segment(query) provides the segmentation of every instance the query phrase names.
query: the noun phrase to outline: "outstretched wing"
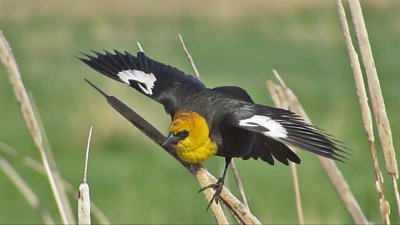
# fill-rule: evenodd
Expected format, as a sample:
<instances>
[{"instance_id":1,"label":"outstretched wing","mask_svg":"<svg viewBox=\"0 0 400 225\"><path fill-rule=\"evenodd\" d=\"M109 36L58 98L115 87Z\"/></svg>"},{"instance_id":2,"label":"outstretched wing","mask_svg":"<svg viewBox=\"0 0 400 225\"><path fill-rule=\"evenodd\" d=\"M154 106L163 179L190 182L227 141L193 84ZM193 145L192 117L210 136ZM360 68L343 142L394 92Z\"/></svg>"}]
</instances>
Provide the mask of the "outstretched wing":
<instances>
[{"instance_id":1,"label":"outstretched wing","mask_svg":"<svg viewBox=\"0 0 400 225\"><path fill-rule=\"evenodd\" d=\"M259 158L273 166L274 164L274 158L286 165L289 165L289 161L299 164L301 160L290 148L283 143L276 140L272 138L266 136L261 133L256 133L254 144L252 150L246 155L241 158L245 159L245 160L251 157L255 159Z\"/></svg>"},{"instance_id":2,"label":"outstretched wing","mask_svg":"<svg viewBox=\"0 0 400 225\"><path fill-rule=\"evenodd\" d=\"M101 73L113 79L129 85L145 95L163 104L166 111L172 116L174 115L184 98L192 94L205 88L205 86L199 81L191 76L186 75L181 71L176 68L161 63L149 58L142 52L138 52L136 57L127 52L122 53L114 49L114 53L106 51L104 53L94 52L94 56L87 54L83 54L88 58L78 58L92 68Z\"/></svg>"},{"instance_id":3,"label":"outstretched wing","mask_svg":"<svg viewBox=\"0 0 400 225\"><path fill-rule=\"evenodd\" d=\"M342 161L344 152L338 142L332 138L318 130L314 127L303 120L297 115L287 110L255 104L244 104L243 106L230 112L226 117L226 121L227 121L234 126L261 134L268 138L267 140L258 140L260 146L264 143L268 143L268 139L272 139L276 141L296 147L332 159ZM280 159L273 154L277 151L271 152L278 160ZM281 146L276 145L275 147L278 147L284 150ZM263 160L268 162L267 158ZM294 161L297 160L293 157Z\"/></svg>"}]
</instances>

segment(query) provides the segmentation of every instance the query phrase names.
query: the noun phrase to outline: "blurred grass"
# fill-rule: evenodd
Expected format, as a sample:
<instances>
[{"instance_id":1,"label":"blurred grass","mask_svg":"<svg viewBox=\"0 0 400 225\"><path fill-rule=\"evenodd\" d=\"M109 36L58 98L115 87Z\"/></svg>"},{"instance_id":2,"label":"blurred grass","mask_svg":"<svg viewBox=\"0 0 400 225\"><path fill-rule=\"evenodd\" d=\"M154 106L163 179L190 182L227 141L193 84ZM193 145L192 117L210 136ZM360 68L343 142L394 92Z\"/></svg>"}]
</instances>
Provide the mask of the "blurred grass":
<instances>
[{"instance_id":1,"label":"blurred grass","mask_svg":"<svg viewBox=\"0 0 400 225\"><path fill-rule=\"evenodd\" d=\"M234 1L209 2L181 1L93 1L71 4L66 1L0 1L0 26L14 51L26 86L34 98L61 172L65 178L78 186L82 176L86 138L90 125L94 126L93 141L88 180L91 186L92 198L114 223L214 223L212 215L205 212L206 202L202 195L196 193L199 187L193 178L172 159L112 110L99 95L82 82L83 77L89 78L109 93L121 98L162 131L166 131L169 119L162 107L132 90L97 74L73 57L90 50L113 49L136 51L136 41L140 41L145 51L149 56L192 73L176 34L182 34L194 58L203 80L210 87L222 85L238 85L246 88L256 101L265 104L272 104L265 86L265 80L274 78L270 69L277 69L283 77L287 85L294 90L315 124L343 141L352 151L353 155L346 164L339 164L367 217L375 222L381 222L376 197L371 160L360 117L359 108L347 55L333 1L304 1ZM399 96L400 73L398 44L400 40L400 4L395 1L369 1L363 8L389 117L392 125L395 147L400 147L396 141L400 135ZM260 161L237 161L251 209L263 223L296 223L293 192L288 168L282 165L271 167ZM304 163L298 168L306 223L352 223L350 219L313 155L300 153ZM0 140L38 159L38 154L30 138L4 71L0 68ZM0 223L41 223L40 219L5 177L0 174ZM46 179L25 168L16 160L11 160L37 192L46 207L56 216L55 205ZM220 175L223 159L216 157L204 164L216 175ZM392 193L387 190L387 197L392 200ZM399 222L392 213L392 222ZM232 178L227 183L234 184Z\"/></svg>"}]
</instances>

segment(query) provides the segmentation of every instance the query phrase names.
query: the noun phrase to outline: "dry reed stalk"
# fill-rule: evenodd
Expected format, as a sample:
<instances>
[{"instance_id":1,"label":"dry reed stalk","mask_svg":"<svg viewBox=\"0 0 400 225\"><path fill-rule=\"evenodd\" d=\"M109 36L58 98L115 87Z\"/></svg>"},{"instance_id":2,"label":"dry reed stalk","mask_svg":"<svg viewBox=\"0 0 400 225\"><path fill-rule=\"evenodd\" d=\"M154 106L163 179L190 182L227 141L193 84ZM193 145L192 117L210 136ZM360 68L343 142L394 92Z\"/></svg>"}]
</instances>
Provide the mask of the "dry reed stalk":
<instances>
[{"instance_id":1,"label":"dry reed stalk","mask_svg":"<svg viewBox=\"0 0 400 225\"><path fill-rule=\"evenodd\" d=\"M137 45L140 51L143 52L144 52L142 47L140 43L141 42L137 42Z\"/></svg>"},{"instance_id":2,"label":"dry reed stalk","mask_svg":"<svg viewBox=\"0 0 400 225\"><path fill-rule=\"evenodd\" d=\"M364 20L360 3L358 0L348 0L349 5L356 36L365 70L368 83L369 93L370 95L375 119L386 166L386 170L391 178L393 190L397 206L397 214L400 219L400 202L399 193L397 185L397 180L399 177L396 157L392 137L391 129L387 114L383 97L377 72L375 65L366 27Z\"/></svg>"},{"instance_id":3,"label":"dry reed stalk","mask_svg":"<svg viewBox=\"0 0 400 225\"><path fill-rule=\"evenodd\" d=\"M29 91L28 93L28 97L30 101L34 115L36 116L36 120L40 129L42 137L44 149L46 151L46 155L50 166L51 169L52 167L52 173L54 178L56 182L57 188L59 191L61 199L63 199L64 205L66 206L66 210L67 218L72 218L70 219L74 220L74 215L72 214L70 202L67 195L67 192L64 185L63 179L60 173L57 169L57 166L56 161L51 148L47 137L48 137L45 131L39 111L37 109L34 97L33 96Z\"/></svg>"},{"instance_id":4,"label":"dry reed stalk","mask_svg":"<svg viewBox=\"0 0 400 225\"><path fill-rule=\"evenodd\" d=\"M78 224L81 225L90 225L91 223L91 218L90 214L91 210L90 201L90 192L89 185L85 182L84 182L79 185L78 198Z\"/></svg>"},{"instance_id":5,"label":"dry reed stalk","mask_svg":"<svg viewBox=\"0 0 400 225\"><path fill-rule=\"evenodd\" d=\"M336 164L332 160L328 159L318 156L321 164L329 178L332 184L336 190L346 208L351 216L353 220L356 224L369 224L359 205L351 191L349 186L347 182L338 168ZM280 92L279 95L284 96L288 101L290 106L290 110L301 116L304 120L311 124L311 122L294 93L287 87L283 88L282 86L274 84L271 80L267 82L268 88L272 90L271 92Z\"/></svg>"},{"instance_id":6,"label":"dry reed stalk","mask_svg":"<svg viewBox=\"0 0 400 225\"><path fill-rule=\"evenodd\" d=\"M357 201L351 191L350 187L335 163L331 160L325 159L318 157L320 162L329 178L332 184L335 188L341 199L344 205L351 216L355 224L363 225L367 224L371 224L366 218L359 205Z\"/></svg>"},{"instance_id":7,"label":"dry reed stalk","mask_svg":"<svg viewBox=\"0 0 400 225\"><path fill-rule=\"evenodd\" d=\"M293 183L295 195L296 208L297 212L297 220L299 225L301 225L305 223L304 220L304 215L302 207L301 198L300 189L298 181L297 168L295 164L294 163L290 163L290 168L292 176Z\"/></svg>"},{"instance_id":8,"label":"dry reed stalk","mask_svg":"<svg viewBox=\"0 0 400 225\"><path fill-rule=\"evenodd\" d=\"M91 212L93 216L97 220L99 224L104 225L109 225L112 223L109 220L99 207L92 201L90 202L91 206Z\"/></svg>"},{"instance_id":9,"label":"dry reed stalk","mask_svg":"<svg viewBox=\"0 0 400 225\"><path fill-rule=\"evenodd\" d=\"M10 146L7 145L1 142L0 143L0 151L11 157L19 159L23 164L24 165L28 167L34 171L46 177L46 173L44 168L43 165L31 157L20 152ZM107 217L97 205L92 201L91 200L91 205L92 213L93 217L97 220L99 224L106 225L111 224L108 218ZM77 190L67 181L62 179L61 181L65 187L66 190L70 195L71 196L75 198Z\"/></svg>"},{"instance_id":10,"label":"dry reed stalk","mask_svg":"<svg viewBox=\"0 0 400 225\"><path fill-rule=\"evenodd\" d=\"M369 41L366 27L364 21L360 4L358 0L349 0L350 10L362 58L366 72L369 90L371 96L371 100L377 124L379 136L381 140L381 146L384 152L384 156L387 168L389 174L398 178L398 174L397 163L394 150L391 130L389 121L386 112L385 105L376 68L375 65Z\"/></svg>"},{"instance_id":11,"label":"dry reed stalk","mask_svg":"<svg viewBox=\"0 0 400 225\"><path fill-rule=\"evenodd\" d=\"M246 208L250 208L249 207L247 199L242 182L237 168L236 165L235 160L232 159L230 165L231 169L233 173L234 178L238 188L241 199L243 203Z\"/></svg>"},{"instance_id":12,"label":"dry reed stalk","mask_svg":"<svg viewBox=\"0 0 400 225\"><path fill-rule=\"evenodd\" d=\"M83 182L80 184L78 194L78 224L84 224L82 225L91 224L91 214L90 193L89 186L87 182L87 178L88 162L89 157L90 145L92 133L92 127L91 125L88 137L86 152L85 162L84 167Z\"/></svg>"},{"instance_id":13,"label":"dry reed stalk","mask_svg":"<svg viewBox=\"0 0 400 225\"><path fill-rule=\"evenodd\" d=\"M191 170L190 171L196 178L199 183L201 187L201 188L207 186L212 183L210 180L210 178L206 172L208 171L199 164L192 164L194 165L190 165ZM223 210L222 209L221 204L215 204L215 202L213 202L210 206L211 209L216 220L217 224L229 224L229 223ZM210 189L207 189L203 191L205 196L206 196L207 201L209 201L213 198L214 191Z\"/></svg>"},{"instance_id":14,"label":"dry reed stalk","mask_svg":"<svg viewBox=\"0 0 400 225\"><path fill-rule=\"evenodd\" d=\"M229 189L224 186L222 191L221 194L221 199L225 204L234 214L240 221L243 224L261 224L261 222L252 214L248 208L231 193ZM209 183L215 183L217 182L217 178L216 178L205 169L204 168L199 171L202 173L204 172L208 177L209 181Z\"/></svg>"},{"instance_id":15,"label":"dry reed stalk","mask_svg":"<svg viewBox=\"0 0 400 225\"><path fill-rule=\"evenodd\" d=\"M234 159L231 159L230 167L233 173L234 177L235 180L244 205L248 208L249 207L248 204L247 197L246 197L243 185L238 171ZM179 33L178 35L184 51L187 57L189 62L191 65L197 79L201 81L201 77L194 62L193 58L190 53L184 41L182 36Z\"/></svg>"},{"instance_id":16,"label":"dry reed stalk","mask_svg":"<svg viewBox=\"0 0 400 225\"><path fill-rule=\"evenodd\" d=\"M294 163L290 163L289 165L290 167L292 179L294 190L297 215L297 220L299 225L304 224L304 215L302 207L300 189L298 180L297 169L296 165ZM285 97L281 95L284 92L271 88L269 88L270 95L274 103L277 107L282 108L289 109L289 103ZM282 87L286 87L284 83L280 78L276 70L272 70L279 82L281 83ZM294 152L296 150L292 148L291 148Z\"/></svg>"},{"instance_id":17,"label":"dry reed stalk","mask_svg":"<svg viewBox=\"0 0 400 225\"><path fill-rule=\"evenodd\" d=\"M39 199L34 192L24 180L12 166L2 157L0 157L0 167L5 173L27 201L30 206L36 211L38 212L42 219L45 225L46 224L55 224L55 223L48 211L44 208L43 207L40 202Z\"/></svg>"},{"instance_id":18,"label":"dry reed stalk","mask_svg":"<svg viewBox=\"0 0 400 225\"><path fill-rule=\"evenodd\" d=\"M199 80L201 80L201 78L196 66L192 57L186 46L184 41L181 35L179 34L178 34L183 48L186 55L192 67L196 77Z\"/></svg>"},{"instance_id":19,"label":"dry reed stalk","mask_svg":"<svg viewBox=\"0 0 400 225\"><path fill-rule=\"evenodd\" d=\"M205 187L212 183L214 183L218 180L205 169L203 168L201 164L191 164L181 161L178 157L174 148L170 146L164 146L161 144L165 141L165 136L153 126L138 114L123 103L118 99L103 92L87 80L86 81L104 96L109 104L119 113L153 141L157 144L194 175L197 179L201 187ZM251 214L251 213L230 191L224 187L221 194L222 201L229 207L233 209L240 219L242 221L253 221L249 224L261 224L255 216ZM223 213L221 207L213 202L211 208L216 218L218 224L226 224L227 220ZM207 200L210 201L212 195L206 189L205 193Z\"/></svg>"},{"instance_id":20,"label":"dry reed stalk","mask_svg":"<svg viewBox=\"0 0 400 225\"><path fill-rule=\"evenodd\" d=\"M341 0L337 0L336 3L339 16L349 56L353 73L356 88L361 110L361 114L364 126L368 139L368 141L372 157L374 169L374 173L376 182L376 190L378 193L379 202L380 206L380 212L383 220L385 224L390 224L389 212L388 203L385 197L383 184L382 175L379 165L375 144L373 126L371 111L369 107L368 100L361 68L358 56L352 43L349 29L343 5Z\"/></svg>"},{"instance_id":21,"label":"dry reed stalk","mask_svg":"<svg viewBox=\"0 0 400 225\"><path fill-rule=\"evenodd\" d=\"M66 199L63 199L58 186L63 184L57 184L50 165L43 141L40 128L36 119L20 74L17 64L10 47L1 30L0 31L0 57L8 72L9 79L15 93L17 100L20 104L21 111L26 122L30 133L38 149L44 166L46 170L47 177L49 181L62 221L65 224L70 224L74 222L71 209Z\"/></svg>"}]
</instances>

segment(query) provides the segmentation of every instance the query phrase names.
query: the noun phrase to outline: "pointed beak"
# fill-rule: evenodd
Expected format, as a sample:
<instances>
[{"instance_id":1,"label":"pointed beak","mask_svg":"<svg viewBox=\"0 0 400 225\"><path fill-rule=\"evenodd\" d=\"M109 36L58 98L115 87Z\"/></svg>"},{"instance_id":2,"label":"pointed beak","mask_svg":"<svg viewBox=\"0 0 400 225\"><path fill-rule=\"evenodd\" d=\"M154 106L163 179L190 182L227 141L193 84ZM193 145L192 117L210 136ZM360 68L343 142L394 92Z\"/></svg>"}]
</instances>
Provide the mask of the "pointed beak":
<instances>
[{"instance_id":1,"label":"pointed beak","mask_svg":"<svg viewBox=\"0 0 400 225\"><path fill-rule=\"evenodd\" d=\"M169 144L175 144L181 139L177 136L175 136L171 133L170 132L166 139L163 143L162 146L165 146Z\"/></svg>"}]
</instances>

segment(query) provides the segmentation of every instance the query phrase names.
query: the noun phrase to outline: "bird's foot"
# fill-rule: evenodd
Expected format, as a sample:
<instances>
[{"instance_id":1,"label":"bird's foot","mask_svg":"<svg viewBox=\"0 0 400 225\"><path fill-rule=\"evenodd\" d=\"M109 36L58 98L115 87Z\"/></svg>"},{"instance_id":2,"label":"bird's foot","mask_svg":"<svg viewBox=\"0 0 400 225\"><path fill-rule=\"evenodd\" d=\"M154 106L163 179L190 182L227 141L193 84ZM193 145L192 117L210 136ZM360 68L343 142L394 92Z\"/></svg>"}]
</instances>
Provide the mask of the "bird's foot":
<instances>
[{"instance_id":1,"label":"bird's foot","mask_svg":"<svg viewBox=\"0 0 400 225\"><path fill-rule=\"evenodd\" d=\"M199 192L202 192L207 189L211 188L215 190L215 192L212 197L206 209L206 211L207 211L214 200L217 205L220 199L220 195L222 191L224 184L224 178L222 177L218 179L218 180L215 184L211 184L204 187L199 190Z\"/></svg>"}]
</instances>

